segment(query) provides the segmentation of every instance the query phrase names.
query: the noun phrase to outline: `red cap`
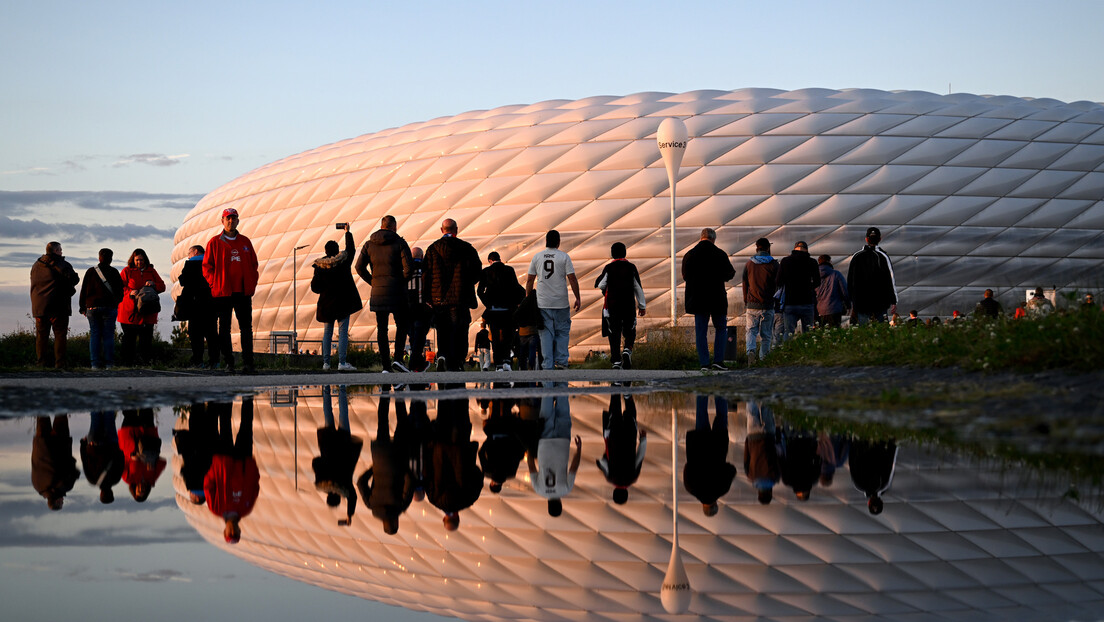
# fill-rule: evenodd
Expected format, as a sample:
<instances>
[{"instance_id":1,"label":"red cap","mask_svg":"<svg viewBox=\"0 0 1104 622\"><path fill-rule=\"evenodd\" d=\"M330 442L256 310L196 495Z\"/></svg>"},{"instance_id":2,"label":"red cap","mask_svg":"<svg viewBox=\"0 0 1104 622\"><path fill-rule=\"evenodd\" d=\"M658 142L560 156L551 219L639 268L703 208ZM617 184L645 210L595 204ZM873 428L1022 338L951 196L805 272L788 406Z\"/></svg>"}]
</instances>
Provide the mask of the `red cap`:
<instances>
[{"instance_id":1,"label":"red cap","mask_svg":"<svg viewBox=\"0 0 1104 622\"><path fill-rule=\"evenodd\" d=\"M233 216L237 217L239 212L234 208L225 208L222 213L222 218L225 218L229 216Z\"/></svg>"}]
</instances>

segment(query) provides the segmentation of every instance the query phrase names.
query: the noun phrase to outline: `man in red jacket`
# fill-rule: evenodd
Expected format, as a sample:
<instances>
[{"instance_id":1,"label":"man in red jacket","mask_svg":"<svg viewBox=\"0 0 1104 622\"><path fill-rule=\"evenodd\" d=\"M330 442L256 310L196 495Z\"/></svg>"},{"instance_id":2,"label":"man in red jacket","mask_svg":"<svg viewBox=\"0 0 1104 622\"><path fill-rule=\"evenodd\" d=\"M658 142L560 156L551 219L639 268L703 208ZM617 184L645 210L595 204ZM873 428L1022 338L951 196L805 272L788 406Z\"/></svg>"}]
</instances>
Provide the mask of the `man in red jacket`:
<instances>
[{"instance_id":1,"label":"man in red jacket","mask_svg":"<svg viewBox=\"0 0 1104 622\"><path fill-rule=\"evenodd\" d=\"M223 231L208 241L203 261L203 274L211 286L213 301L218 327L218 342L228 371L234 371L234 362L230 334L231 313L237 317L240 334L243 364L245 373L253 373L252 300L259 279L258 260L251 240L237 231L239 217L236 208L223 209L222 218Z\"/></svg>"},{"instance_id":2,"label":"man in red jacket","mask_svg":"<svg viewBox=\"0 0 1104 622\"><path fill-rule=\"evenodd\" d=\"M252 396L243 397L239 431L235 441L233 437L231 415L233 406L229 403L212 403L208 409L219 418L219 434L210 468L204 480L204 491L209 511L225 520L224 537L228 543L235 544L240 541L241 535L240 521L251 512L259 495L259 470L253 454L253 405Z\"/></svg>"}]
</instances>

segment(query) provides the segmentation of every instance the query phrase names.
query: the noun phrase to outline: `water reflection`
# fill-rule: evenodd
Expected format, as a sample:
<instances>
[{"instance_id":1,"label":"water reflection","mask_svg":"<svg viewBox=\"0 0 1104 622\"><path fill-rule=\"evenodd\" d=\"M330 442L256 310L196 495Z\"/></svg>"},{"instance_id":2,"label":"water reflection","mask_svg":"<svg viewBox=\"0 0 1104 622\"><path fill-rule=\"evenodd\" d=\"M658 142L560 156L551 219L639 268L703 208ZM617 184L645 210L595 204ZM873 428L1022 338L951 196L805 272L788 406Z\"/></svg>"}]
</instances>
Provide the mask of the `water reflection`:
<instances>
[{"instance_id":1,"label":"water reflection","mask_svg":"<svg viewBox=\"0 0 1104 622\"><path fill-rule=\"evenodd\" d=\"M358 484L362 499L376 519L340 527L321 500L329 491L296 486L296 471L310 472L323 442L313 431L330 427L325 413L331 392L308 388L299 393L295 411L257 402L258 459L263 491L241 544L232 551L255 564L316 585L404 607L467 618L524 618L663 615L658 590L671 548L671 473L682 473L682 495L702 503L679 514L680 546L694 596L689 613L720 618L811 616L863 618L993 616L1024 620L1090 611L1103 599L1096 582L1104 576L1104 536L1099 513L1025 481L1010 483L1002 467L912 446L900 448L891 438L864 438L788 422L763 403L731 403L711 396L589 395L557 388L468 399L451 392L348 392L349 431L376 429L370 456L362 454ZM221 547L217 523L193 509L180 488L181 506L204 538ZM671 413L684 420L686 451L680 464L670 464ZM832 485L841 468L855 486ZM631 504L616 501L629 486L634 490ZM746 480L735 478L742 448ZM485 478L498 494L480 495ZM517 473L528 452L529 477ZM425 501L416 500L419 484L425 489ZM597 467L580 468L583 456ZM297 460L291 448L305 444Z\"/></svg>"},{"instance_id":2,"label":"water reflection","mask_svg":"<svg viewBox=\"0 0 1104 622\"><path fill-rule=\"evenodd\" d=\"M918 618L1045 619L1095 617L1104 601L1104 515L1097 499L1067 499L1064 485L1029 477L1021 464L998 463L876 432L841 428L791 415L777 404L731 402L712 396L635 393L630 387L586 393L578 387L514 387L468 394L454 389L385 391L370 387L307 387L228 402L194 403L177 410L171 473L177 506L191 527L215 548L298 581L385 603L466 619L634 617L657 619L664 614L659 591L673 546L672 506L678 494L678 541L692 594L689 614L730 620L763 617L882 619ZM147 510L169 491L158 478L167 455L151 412L113 414L30 419L19 439L19 480L28 498L21 506L10 492L0 509L10 528L33 524L37 515L73 520L82 538L98 511L106 523L127 507ZM125 478L138 494L110 507L94 501ZM81 485L69 425L84 430L79 460L87 482ZM60 514L43 507L40 489L71 503ZM141 482L147 482L155 495L139 506ZM559 517L548 512L552 500L562 501ZM318 609L332 596L319 590Z\"/></svg>"}]
</instances>

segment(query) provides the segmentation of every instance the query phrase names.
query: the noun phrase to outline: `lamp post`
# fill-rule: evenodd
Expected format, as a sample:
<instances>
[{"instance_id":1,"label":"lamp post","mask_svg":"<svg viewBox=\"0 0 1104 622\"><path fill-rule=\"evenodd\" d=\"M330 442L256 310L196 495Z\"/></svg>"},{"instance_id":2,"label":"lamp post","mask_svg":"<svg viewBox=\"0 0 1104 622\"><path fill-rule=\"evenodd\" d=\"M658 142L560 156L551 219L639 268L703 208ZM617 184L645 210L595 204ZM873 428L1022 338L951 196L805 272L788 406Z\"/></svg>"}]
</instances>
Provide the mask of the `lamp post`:
<instances>
[{"instance_id":1,"label":"lamp post","mask_svg":"<svg viewBox=\"0 0 1104 622\"><path fill-rule=\"evenodd\" d=\"M670 279L671 297L671 321L672 331L677 325L677 306L676 285L677 279L676 256L676 183L679 169L688 141L688 131L684 122L680 119L672 117L663 120L657 131L657 143L666 169L671 191L670 226L670 233L671 275Z\"/></svg>"},{"instance_id":2,"label":"lamp post","mask_svg":"<svg viewBox=\"0 0 1104 622\"><path fill-rule=\"evenodd\" d=\"M665 611L671 614L678 614L685 613L689 607L692 595L689 582L681 556L678 538L678 493L677 482L678 476L677 461L678 435L677 410L672 409L672 448L671 461L673 504L673 535L670 561L661 586L661 602Z\"/></svg>"},{"instance_id":3,"label":"lamp post","mask_svg":"<svg viewBox=\"0 0 1104 622\"><path fill-rule=\"evenodd\" d=\"M297 299L298 295L297 288L297 251L303 249L308 248L307 244L293 248L293 331L294 335L292 349L298 354L297 312Z\"/></svg>"}]
</instances>

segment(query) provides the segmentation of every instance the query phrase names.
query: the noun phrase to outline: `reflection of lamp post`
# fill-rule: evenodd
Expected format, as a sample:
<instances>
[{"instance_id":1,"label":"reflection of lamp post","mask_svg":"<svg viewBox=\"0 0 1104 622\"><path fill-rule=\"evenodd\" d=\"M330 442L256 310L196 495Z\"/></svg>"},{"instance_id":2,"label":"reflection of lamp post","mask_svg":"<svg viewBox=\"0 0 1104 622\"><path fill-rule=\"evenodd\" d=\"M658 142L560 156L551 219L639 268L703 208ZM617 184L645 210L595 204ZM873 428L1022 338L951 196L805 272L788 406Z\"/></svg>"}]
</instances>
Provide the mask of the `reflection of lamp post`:
<instances>
[{"instance_id":1,"label":"reflection of lamp post","mask_svg":"<svg viewBox=\"0 0 1104 622\"><path fill-rule=\"evenodd\" d=\"M308 245L304 245L293 248L293 323L294 343L292 347L294 354L298 354L297 312L297 251L308 247Z\"/></svg>"},{"instance_id":2,"label":"reflection of lamp post","mask_svg":"<svg viewBox=\"0 0 1104 622\"><path fill-rule=\"evenodd\" d=\"M677 410L672 411L672 469L673 517L673 535L671 557L661 588L661 601L665 611L671 614L678 614L687 612L692 596L688 578L682 560L678 540L678 518L677 459L678 437Z\"/></svg>"},{"instance_id":3,"label":"reflection of lamp post","mask_svg":"<svg viewBox=\"0 0 1104 622\"><path fill-rule=\"evenodd\" d=\"M684 122L680 119L672 117L663 120L657 131L657 143L666 169L671 191L670 229L671 277L670 281L671 293L671 324L672 330L677 326L676 267L676 184L678 172L688 141L688 131Z\"/></svg>"}]
</instances>

